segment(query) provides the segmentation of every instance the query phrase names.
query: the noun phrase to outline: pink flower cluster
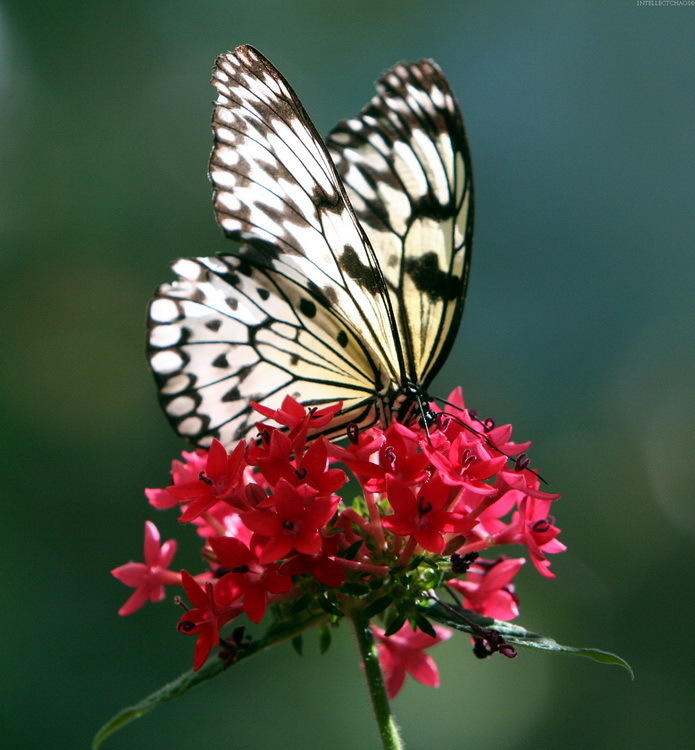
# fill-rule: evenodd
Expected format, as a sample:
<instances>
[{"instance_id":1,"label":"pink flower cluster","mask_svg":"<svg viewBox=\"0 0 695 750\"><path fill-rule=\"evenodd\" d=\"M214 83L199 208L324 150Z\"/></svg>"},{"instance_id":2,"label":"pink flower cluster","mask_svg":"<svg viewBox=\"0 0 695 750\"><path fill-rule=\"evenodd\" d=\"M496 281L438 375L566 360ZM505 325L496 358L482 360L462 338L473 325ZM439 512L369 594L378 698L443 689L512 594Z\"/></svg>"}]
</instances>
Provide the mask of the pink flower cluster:
<instances>
[{"instance_id":1,"label":"pink flower cluster","mask_svg":"<svg viewBox=\"0 0 695 750\"><path fill-rule=\"evenodd\" d=\"M193 669L201 668L212 648L222 645L221 629L243 613L255 624L263 620L271 604L276 617L282 617L282 603L308 596L308 608L321 606L335 618L361 608L385 622L386 630L373 626L389 694L396 695L407 673L427 685L438 685L436 665L421 650L448 638L447 629L422 623L421 613L435 586L444 587L470 611L503 621L516 617L519 611L512 581L524 558L481 558L478 553L500 546L522 545L540 574L552 577L546 555L564 550L550 514L551 503L559 496L541 492L539 476L527 466L526 444L511 443L511 427L482 422L464 406L459 389L450 396L448 409L430 429L394 422L387 427L350 431L347 447L339 447L314 433L330 430L330 423L342 405L308 410L289 397L277 411L256 405L258 413L277 422L278 428L259 422L257 440L241 441L229 452L216 440L207 451L186 452L172 466L172 486L145 491L151 505L158 509L181 507L180 522L194 524L203 542L202 556L207 568L198 574L170 569L177 546L173 540L160 545L158 529L149 521L145 527L144 563L131 562L112 571L115 578L136 589L118 613L131 614L147 601L162 600L165 586L181 586L191 606L179 618L178 630L197 636ZM362 494L351 502L337 494L348 481L348 472L360 485Z\"/></svg>"}]
</instances>

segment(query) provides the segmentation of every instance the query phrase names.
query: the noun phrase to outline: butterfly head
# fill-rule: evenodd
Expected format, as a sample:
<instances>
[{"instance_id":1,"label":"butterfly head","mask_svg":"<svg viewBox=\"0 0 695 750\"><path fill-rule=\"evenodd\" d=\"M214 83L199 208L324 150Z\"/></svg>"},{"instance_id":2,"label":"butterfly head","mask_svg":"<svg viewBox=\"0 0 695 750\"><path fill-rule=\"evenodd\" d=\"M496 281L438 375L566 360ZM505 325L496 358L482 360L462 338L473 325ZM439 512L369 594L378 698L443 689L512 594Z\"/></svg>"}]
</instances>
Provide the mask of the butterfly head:
<instances>
[{"instance_id":1,"label":"butterfly head","mask_svg":"<svg viewBox=\"0 0 695 750\"><path fill-rule=\"evenodd\" d=\"M439 412L434 411L431 405L431 399L424 389L416 383L408 381L394 395L389 405L388 414L384 420L385 424L394 419L405 425L416 424L428 433L430 428L437 424Z\"/></svg>"}]
</instances>

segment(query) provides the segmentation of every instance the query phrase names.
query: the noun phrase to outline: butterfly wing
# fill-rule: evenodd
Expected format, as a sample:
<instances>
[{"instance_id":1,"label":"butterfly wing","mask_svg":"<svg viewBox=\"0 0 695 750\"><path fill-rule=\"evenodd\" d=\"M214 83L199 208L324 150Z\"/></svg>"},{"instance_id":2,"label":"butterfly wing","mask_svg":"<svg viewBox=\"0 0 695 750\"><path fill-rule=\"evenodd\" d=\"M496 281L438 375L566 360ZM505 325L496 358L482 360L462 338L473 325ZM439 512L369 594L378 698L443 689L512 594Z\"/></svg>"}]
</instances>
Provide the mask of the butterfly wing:
<instances>
[{"instance_id":1,"label":"butterfly wing","mask_svg":"<svg viewBox=\"0 0 695 750\"><path fill-rule=\"evenodd\" d=\"M174 268L181 280L160 287L150 307L149 357L165 412L179 433L204 446L215 436L227 444L249 432L253 423L250 399L278 407L286 394L310 403L345 401L344 422L373 423L380 405L379 395L393 393L404 379L404 365L389 293L374 253L351 208L331 158L294 92L276 69L252 47L245 46L219 57L212 76L219 93L213 116L214 145L210 163L216 218L228 236L245 243L235 256L177 262Z\"/></svg>"},{"instance_id":2,"label":"butterfly wing","mask_svg":"<svg viewBox=\"0 0 695 750\"><path fill-rule=\"evenodd\" d=\"M470 262L473 224L473 199L470 155L458 103L440 68L430 59L411 64L397 64L377 81L377 94L356 118L339 123L326 142L346 188L352 206L375 251L387 283L405 357L408 380L426 389L451 349L461 319Z\"/></svg>"},{"instance_id":3,"label":"butterfly wing","mask_svg":"<svg viewBox=\"0 0 695 750\"><path fill-rule=\"evenodd\" d=\"M302 287L318 302L330 304L333 312L355 330L385 368L390 379L399 383L404 371L390 299L377 258L348 201L343 186L325 146L293 90L271 63L252 47L243 46L218 58L212 80L219 93L213 115L214 144L209 173L215 188L214 203L217 221L229 237L246 241L246 254L253 262L276 270Z\"/></svg>"},{"instance_id":4,"label":"butterfly wing","mask_svg":"<svg viewBox=\"0 0 695 750\"><path fill-rule=\"evenodd\" d=\"M149 315L150 364L159 385L162 406L177 432L204 447L215 437L228 446L251 431L259 417L249 404L252 400L277 409L287 393L308 406L344 402L340 416L331 423L334 431L349 422L371 425L378 417L373 385L379 371L360 339L328 307L309 300L305 289L273 270L232 255L213 258L180 259L172 266L180 280L160 287L151 303Z\"/></svg>"}]
</instances>

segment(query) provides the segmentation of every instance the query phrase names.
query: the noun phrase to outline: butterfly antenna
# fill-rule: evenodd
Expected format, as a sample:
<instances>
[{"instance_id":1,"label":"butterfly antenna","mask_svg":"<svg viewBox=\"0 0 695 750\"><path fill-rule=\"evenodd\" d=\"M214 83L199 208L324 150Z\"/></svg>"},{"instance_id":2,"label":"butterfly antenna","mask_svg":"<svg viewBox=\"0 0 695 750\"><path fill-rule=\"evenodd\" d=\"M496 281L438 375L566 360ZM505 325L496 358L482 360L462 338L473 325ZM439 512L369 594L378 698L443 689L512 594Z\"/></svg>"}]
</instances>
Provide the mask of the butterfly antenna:
<instances>
[{"instance_id":1,"label":"butterfly antenna","mask_svg":"<svg viewBox=\"0 0 695 750\"><path fill-rule=\"evenodd\" d=\"M459 425L473 434L483 439L486 444L499 454L506 457L510 461L514 461L516 470L527 470L539 479L542 483L547 485L548 483L536 470L529 468L530 460L526 453L521 453L516 457L506 453L493 443L486 434L496 426L492 419L481 419L475 410L465 409L444 399L436 396L433 400L452 409L462 412L467 412L470 417L482 425L483 432L477 430L466 422L461 418L449 412L442 412L441 415L449 418L455 421Z\"/></svg>"}]
</instances>

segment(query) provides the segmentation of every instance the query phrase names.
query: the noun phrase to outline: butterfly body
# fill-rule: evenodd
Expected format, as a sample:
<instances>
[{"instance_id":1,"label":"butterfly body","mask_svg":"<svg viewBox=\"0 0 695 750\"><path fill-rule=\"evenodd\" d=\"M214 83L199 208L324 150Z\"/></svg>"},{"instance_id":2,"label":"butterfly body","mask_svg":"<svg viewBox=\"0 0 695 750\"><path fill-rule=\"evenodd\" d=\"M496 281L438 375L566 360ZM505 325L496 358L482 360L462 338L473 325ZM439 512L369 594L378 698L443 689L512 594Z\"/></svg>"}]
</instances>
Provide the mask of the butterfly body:
<instances>
[{"instance_id":1,"label":"butterfly body","mask_svg":"<svg viewBox=\"0 0 695 750\"><path fill-rule=\"evenodd\" d=\"M344 402L334 430L426 415L427 388L449 352L460 321L470 260L473 204L470 160L459 110L442 72L430 61L397 65L377 82L378 94L356 119L341 122L324 145L298 99L281 74L253 48L245 46L219 57L212 76L219 95L213 116L215 142L210 163L216 218L227 236L243 243L235 253L177 261L173 267L180 279L160 287L150 305L148 354L165 412L178 432L205 447L215 436L227 445L248 434L256 425L251 400L276 408L287 394L310 406Z\"/></svg>"}]
</instances>

